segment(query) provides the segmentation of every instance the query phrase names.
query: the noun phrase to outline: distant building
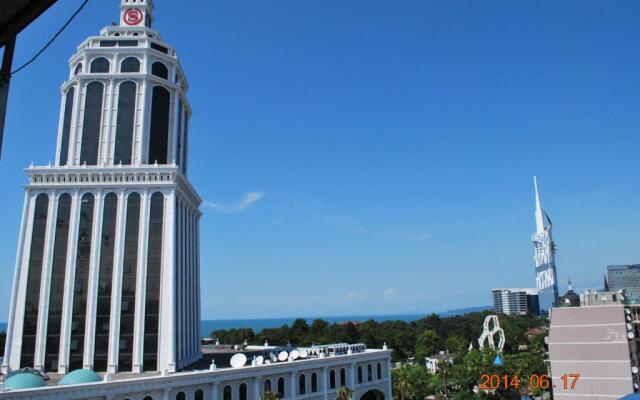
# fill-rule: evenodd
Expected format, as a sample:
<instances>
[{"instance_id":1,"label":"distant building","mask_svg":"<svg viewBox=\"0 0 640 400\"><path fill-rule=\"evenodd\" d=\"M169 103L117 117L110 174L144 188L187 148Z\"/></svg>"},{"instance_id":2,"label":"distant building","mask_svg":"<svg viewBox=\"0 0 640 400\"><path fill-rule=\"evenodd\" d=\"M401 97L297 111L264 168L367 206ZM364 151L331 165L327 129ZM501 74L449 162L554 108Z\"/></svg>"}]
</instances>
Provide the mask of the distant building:
<instances>
[{"instance_id":1,"label":"distant building","mask_svg":"<svg viewBox=\"0 0 640 400\"><path fill-rule=\"evenodd\" d=\"M638 375L639 355L637 346L640 323L640 307L615 304L605 306L552 308L550 315L550 328L548 340L550 369L553 383L553 394L555 399L583 399L594 400L617 399L636 391L640 383ZM564 374L580 374L575 386L571 388L574 379L567 375L568 389L564 388L563 378Z\"/></svg>"},{"instance_id":2,"label":"distant building","mask_svg":"<svg viewBox=\"0 0 640 400\"><path fill-rule=\"evenodd\" d=\"M560 307L580 307L581 303L580 295L574 292L572 288L571 281L569 281L568 288L567 292L564 295L560 297L557 306Z\"/></svg>"},{"instance_id":3,"label":"distant building","mask_svg":"<svg viewBox=\"0 0 640 400\"><path fill-rule=\"evenodd\" d=\"M550 219L542 207L538 191L537 180L534 176L535 198L535 208L536 230L532 238L535 250L534 256L540 315L547 315L549 311L558 301L558 295L557 278L555 260L555 253L556 249L552 237L552 224Z\"/></svg>"},{"instance_id":4,"label":"distant building","mask_svg":"<svg viewBox=\"0 0 640 400\"><path fill-rule=\"evenodd\" d=\"M607 267L607 278L606 282L609 290L612 291L625 290L629 304L640 304L640 264L633 264L631 265L613 265Z\"/></svg>"},{"instance_id":5,"label":"distant building","mask_svg":"<svg viewBox=\"0 0 640 400\"><path fill-rule=\"evenodd\" d=\"M609 291L601 292L594 289L591 289L580 295L580 301L582 306L592 306L613 305L617 304L621 305L627 303L626 295L624 291L620 291L614 292Z\"/></svg>"},{"instance_id":6,"label":"distant building","mask_svg":"<svg viewBox=\"0 0 640 400\"><path fill-rule=\"evenodd\" d=\"M448 350L446 351L441 351L437 354L433 355L429 357L425 357L425 364L430 373L434 374L438 372L439 366L443 363L453 364L453 358Z\"/></svg>"},{"instance_id":7,"label":"distant building","mask_svg":"<svg viewBox=\"0 0 640 400\"><path fill-rule=\"evenodd\" d=\"M536 289L532 288L500 288L492 290L494 306L495 312L510 315L525 315L528 313L539 314L538 293Z\"/></svg>"}]
</instances>

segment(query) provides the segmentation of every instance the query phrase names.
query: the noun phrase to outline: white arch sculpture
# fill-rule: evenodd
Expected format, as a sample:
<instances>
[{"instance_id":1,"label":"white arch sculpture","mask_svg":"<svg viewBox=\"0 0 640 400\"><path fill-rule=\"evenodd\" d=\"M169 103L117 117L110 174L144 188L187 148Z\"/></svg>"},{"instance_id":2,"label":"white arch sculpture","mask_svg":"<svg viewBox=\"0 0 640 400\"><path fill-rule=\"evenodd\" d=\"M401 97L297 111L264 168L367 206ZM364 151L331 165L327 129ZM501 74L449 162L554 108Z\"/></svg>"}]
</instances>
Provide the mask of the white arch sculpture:
<instances>
[{"instance_id":1,"label":"white arch sculpture","mask_svg":"<svg viewBox=\"0 0 640 400\"><path fill-rule=\"evenodd\" d=\"M479 347L482 351L486 340L490 349L495 350L502 352L505 342L505 335L503 330L500 326L499 321L497 315L489 315L485 318L484 325L484 330L482 334L478 340ZM497 350L494 341L494 335L498 334L499 338L497 348ZM490 326L493 321L493 327Z\"/></svg>"}]
</instances>

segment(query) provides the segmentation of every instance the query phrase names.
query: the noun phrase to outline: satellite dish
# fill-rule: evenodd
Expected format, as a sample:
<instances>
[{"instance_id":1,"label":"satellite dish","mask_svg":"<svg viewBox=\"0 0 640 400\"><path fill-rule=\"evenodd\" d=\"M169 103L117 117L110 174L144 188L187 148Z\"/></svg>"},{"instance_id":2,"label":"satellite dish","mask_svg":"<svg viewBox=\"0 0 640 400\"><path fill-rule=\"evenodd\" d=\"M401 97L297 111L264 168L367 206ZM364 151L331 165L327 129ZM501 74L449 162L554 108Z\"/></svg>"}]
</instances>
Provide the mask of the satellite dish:
<instances>
[{"instance_id":1,"label":"satellite dish","mask_svg":"<svg viewBox=\"0 0 640 400\"><path fill-rule=\"evenodd\" d=\"M307 358L309 355L307 349L300 349L300 355L299 353L300 358Z\"/></svg>"},{"instance_id":2,"label":"satellite dish","mask_svg":"<svg viewBox=\"0 0 640 400\"><path fill-rule=\"evenodd\" d=\"M295 360L299 358L300 354L298 350L296 349L295 349L290 352L290 358L293 360Z\"/></svg>"},{"instance_id":3,"label":"satellite dish","mask_svg":"<svg viewBox=\"0 0 640 400\"><path fill-rule=\"evenodd\" d=\"M276 362L277 360L277 359L276 355L272 352L271 353L270 351L269 356L271 362Z\"/></svg>"},{"instance_id":4,"label":"satellite dish","mask_svg":"<svg viewBox=\"0 0 640 400\"><path fill-rule=\"evenodd\" d=\"M278 355L278 360L281 361L286 361L288 359L288 355L287 351L281 351Z\"/></svg>"},{"instance_id":5,"label":"satellite dish","mask_svg":"<svg viewBox=\"0 0 640 400\"><path fill-rule=\"evenodd\" d=\"M635 337L633 332L628 332L627 336L628 336L629 339L634 339L634 337Z\"/></svg>"},{"instance_id":6,"label":"satellite dish","mask_svg":"<svg viewBox=\"0 0 640 400\"><path fill-rule=\"evenodd\" d=\"M625 313L629 315L631 314L631 311L630 310L625 308Z\"/></svg>"},{"instance_id":7,"label":"satellite dish","mask_svg":"<svg viewBox=\"0 0 640 400\"><path fill-rule=\"evenodd\" d=\"M632 372L633 374L637 374L638 372L638 367L634 366L632 368Z\"/></svg>"},{"instance_id":8,"label":"satellite dish","mask_svg":"<svg viewBox=\"0 0 640 400\"><path fill-rule=\"evenodd\" d=\"M241 368L245 365L247 361L247 357L242 353L237 353L231 358L230 363L232 368Z\"/></svg>"},{"instance_id":9,"label":"satellite dish","mask_svg":"<svg viewBox=\"0 0 640 400\"><path fill-rule=\"evenodd\" d=\"M259 366L264 364L264 360L265 361L263 356L258 356L255 360L255 364Z\"/></svg>"},{"instance_id":10,"label":"satellite dish","mask_svg":"<svg viewBox=\"0 0 640 400\"><path fill-rule=\"evenodd\" d=\"M632 325L629 323L627 323L626 326L629 331L633 329Z\"/></svg>"}]
</instances>

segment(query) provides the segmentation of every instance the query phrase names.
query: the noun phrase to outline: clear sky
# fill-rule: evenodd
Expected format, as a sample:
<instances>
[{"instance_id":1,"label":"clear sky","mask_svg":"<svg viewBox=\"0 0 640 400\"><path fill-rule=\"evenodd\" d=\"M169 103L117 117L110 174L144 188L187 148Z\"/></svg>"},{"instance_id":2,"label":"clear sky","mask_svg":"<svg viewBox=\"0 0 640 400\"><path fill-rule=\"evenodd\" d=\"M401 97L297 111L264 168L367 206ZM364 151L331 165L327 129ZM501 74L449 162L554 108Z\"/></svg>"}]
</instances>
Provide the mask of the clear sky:
<instances>
[{"instance_id":1,"label":"clear sky","mask_svg":"<svg viewBox=\"0 0 640 400\"><path fill-rule=\"evenodd\" d=\"M539 176L543 204L554 223L558 271L563 292L569 275L578 289L600 286L606 264L640 262L640 176L638 152L640 145L640 4L636 1L440 1L250 0L180 1L156 0L156 28L177 50L191 85L189 97L192 106L190 178L201 195L203 319L429 312L491 303L490 288L535 286L531 235L534 230L533 174ZM68 75L68 60L83 39L118 19L118 0L92 0L54 45L12 81L0 174L3 190L0 211L0 321L6 320L25 179L22 169L32 162L43 165L54 157L60 99L59 86ZM16 67L31 56L62 24L82 0L61 0L19 36L15 58Z\"/></svg>"}]
</instances>

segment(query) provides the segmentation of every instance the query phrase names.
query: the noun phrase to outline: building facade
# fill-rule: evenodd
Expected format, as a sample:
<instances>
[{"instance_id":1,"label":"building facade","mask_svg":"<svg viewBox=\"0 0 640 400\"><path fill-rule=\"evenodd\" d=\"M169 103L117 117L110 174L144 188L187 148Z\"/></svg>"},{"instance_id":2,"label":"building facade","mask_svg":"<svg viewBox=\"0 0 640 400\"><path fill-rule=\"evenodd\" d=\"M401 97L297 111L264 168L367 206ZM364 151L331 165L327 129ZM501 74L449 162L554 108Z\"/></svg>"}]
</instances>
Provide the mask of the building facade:
<instances>
[{"instance_id":1,"label":"building facade","mask_svg":"<svg viewBox=\"0 0 640 400\"><path fill-rule=\"evenodd\" d=\"M629 304L640 304L640 264L634 264L630 265L613 265L607 267L607 280L606 280L609 291L615 291L624 290L626 294Z\"/></svg>"},{"instance_id":2,"label":"building facade","mask_svg":"<svg viewBox=\"0 0 640 400\"><path fill-rule=\"evenodd\" d=\"M550 369L553 383L553 394L555 399L583 399L596 400L617 399L638 391L640 382L638 374L639 361L638 342L640 323L640 309L619 304L606 305L553 308L550 315L550 328L548 340ZM580 374L574 388L572 388L573 378L568 379L569 383L565 389L563 378L565 374Z\"/></svg>"},{"instance_id":3,"label":"building facade","mask_svg":"<svg viewBox=\"0 0 640 400\"><path fill-rule=\"evenodd\" d=\"M552 225L551 221L541 205L537 182L537 178L534 176L535 200L535 208L536 230L532 238L535 251L534 255L536 279L540 312L541 315L548 315L549 311L558 301L558 294L557 277L555 259L555 244L552 238Z\"/></svg>"},{"instance_id":4,"label":"building facade","mask_svg":"<svg viewBox=\"0 0 640 400\"><path fill-rule=\"evenodd\" d=\"M190 107L186 97L188 84L175 52L150 26L153 19L151 0L121 0L120 25L103 28L100 34L84 40L70 60L70 74L61 89L62 97L55 165L29 166L11 299L3 373L25 367L58 374L82 368L111 372L175 371L200 358L199 207L201 200L187 178Z\"/></svg>"},{"instance_id":5,"label":"building facade","mask_svg":"<svg viewBox=\"0 0 640 400\"><path fill-rule=\"evenodd\" d=\"M494 312L510 315L525 315L529 313L537 315L539 314L538 296L536 289L530 288L503 288L501 289L493 289L492 291L494 307Z\"/></svg>"}]
</instances>

